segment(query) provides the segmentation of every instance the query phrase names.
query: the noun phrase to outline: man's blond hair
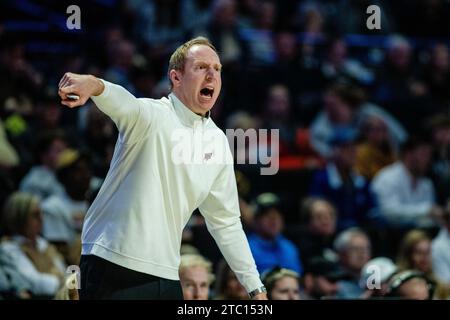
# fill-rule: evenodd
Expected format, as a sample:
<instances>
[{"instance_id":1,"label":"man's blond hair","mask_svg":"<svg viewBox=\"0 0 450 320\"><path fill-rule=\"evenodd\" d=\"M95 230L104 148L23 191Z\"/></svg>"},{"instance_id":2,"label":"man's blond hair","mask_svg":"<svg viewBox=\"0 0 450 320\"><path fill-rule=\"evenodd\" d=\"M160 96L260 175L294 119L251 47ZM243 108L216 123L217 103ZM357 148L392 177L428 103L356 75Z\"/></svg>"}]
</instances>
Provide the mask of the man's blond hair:
<instances>
[{"instance_id":1,"label":"man's blond hair","mask_svg":"<svg viewBox=\"0 0 450 320\"><path fill-rule=\"evenodd\" d=\"M170 84L170 88L172 91L173 84L170 78L170 71L175 70L183 72L186 63L187 53L189 49L195 45L204 45L209 47L218 53L216 49L210 41L205 37L199 36L188 41L178 47L171 56L169 62L168 73Z\"/></svg>"},{"instance_id":2,"label":"man's blond hair","mask_svg":"<svg viewBox=\"0 0 450 320\"><path fill-rule=\"evenodd\" d=\"M205 268L208 274L209 285L210 284L215 280L215 276L212 273L212 263L202 256L198 254L185 254L181 256L181 259L179 269L179 273L181 274L182 273L184 269L194 267L201 267Z\"/></svg>"}]
</instances>

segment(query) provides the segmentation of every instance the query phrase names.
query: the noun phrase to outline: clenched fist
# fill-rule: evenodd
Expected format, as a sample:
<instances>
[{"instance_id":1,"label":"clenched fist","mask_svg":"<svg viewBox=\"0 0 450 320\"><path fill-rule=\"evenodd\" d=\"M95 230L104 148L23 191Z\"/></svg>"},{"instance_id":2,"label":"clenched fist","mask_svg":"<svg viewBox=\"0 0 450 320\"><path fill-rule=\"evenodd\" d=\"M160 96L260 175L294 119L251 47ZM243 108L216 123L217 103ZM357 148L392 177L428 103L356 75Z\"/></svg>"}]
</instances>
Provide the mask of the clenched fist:
<instances>
[{"instance_id":1,"label":"clenched fist","mask_svg":"<svg viewBox=\"0 0 450 320\"><path fill-rule=\"evenodd\" d=\"M91 75L83 75L66 72L60 81L58 93L62 100L61 103L71 108L79 106L84 105L88 99L92 96L96 96L101 94L104 90L104 86L103 82L99 79ZM68 95L75 95L79 97L79 99L75 100L69 98Z\"/></svg>"}]
</instances>

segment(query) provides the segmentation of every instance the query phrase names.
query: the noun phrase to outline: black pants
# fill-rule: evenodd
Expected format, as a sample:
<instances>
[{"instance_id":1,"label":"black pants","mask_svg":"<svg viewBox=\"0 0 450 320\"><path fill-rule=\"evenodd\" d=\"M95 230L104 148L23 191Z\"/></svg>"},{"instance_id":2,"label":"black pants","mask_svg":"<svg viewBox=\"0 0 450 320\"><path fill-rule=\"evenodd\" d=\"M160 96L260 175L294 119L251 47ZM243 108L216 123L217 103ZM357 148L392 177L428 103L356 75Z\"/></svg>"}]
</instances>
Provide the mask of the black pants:
<instances>
[{"instance_id":1,"label":"black pants","mask_svg":"<svg viewBox=\"0 0 450 320\"><path fill-rule=\"evenodd\" d=\"M136 300L146 299L151 300L182 300L183 296L181 286L179 281L170 280L142 273L125 268L94 255L82 255L80 262L81 275L80 276L81 288L79 291L80 300L100 299L123 300L127 300L131 299Z\"/></svg>"}]
</instances>

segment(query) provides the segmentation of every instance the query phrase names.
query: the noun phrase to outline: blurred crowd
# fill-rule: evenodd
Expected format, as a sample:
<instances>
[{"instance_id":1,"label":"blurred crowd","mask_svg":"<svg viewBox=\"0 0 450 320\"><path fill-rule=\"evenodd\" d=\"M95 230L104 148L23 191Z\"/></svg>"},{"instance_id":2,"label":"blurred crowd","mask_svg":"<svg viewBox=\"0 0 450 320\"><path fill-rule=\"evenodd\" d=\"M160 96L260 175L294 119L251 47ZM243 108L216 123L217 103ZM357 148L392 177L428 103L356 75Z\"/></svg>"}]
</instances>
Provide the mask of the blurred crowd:
<instances>
[{"instance_id":1,"label":"blurred crowd","mask_svg":"<svg viewBox=\"0 0 450 320\"><path fill-rule=\"evenodd\" d=\"M81 227L86 212L107 173L117 137L116 125L91 102L75 110L61 107L57 94L57 85L64 72L88 73L123 86L137 97L161 98L169 93L167 66L170 55L179 44L199 34L208 37L219 51L223 66L221 95L211 115L221 129L279 129L279 172L272 176L260 175L259 164L235 164L243 226L256 262L271 299L450 299L450 3L444 0L335 0L242 0L129 0L80 1L81 30L65 30L66 2L20 0L0 4L0 299L76 298L76 290L68 290L66 267L79 264ZM248 299L247 294L223 259L200 214L195 211L183 234L180 274L185 299ZM381 30L366 29L367 7L373 3L381 7ZM243 150L233 150L235 156L252 157L262 145L248 143Z\"/></svg>"}]
</instances>

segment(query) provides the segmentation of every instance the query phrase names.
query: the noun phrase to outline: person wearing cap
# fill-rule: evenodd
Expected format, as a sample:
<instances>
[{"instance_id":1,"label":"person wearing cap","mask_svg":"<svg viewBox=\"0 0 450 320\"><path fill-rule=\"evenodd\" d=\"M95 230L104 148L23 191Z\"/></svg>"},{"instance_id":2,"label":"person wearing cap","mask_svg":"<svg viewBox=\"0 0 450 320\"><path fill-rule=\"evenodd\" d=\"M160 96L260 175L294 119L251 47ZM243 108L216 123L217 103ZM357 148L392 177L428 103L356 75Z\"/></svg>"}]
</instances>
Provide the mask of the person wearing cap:
<instances>
[{"instance_id":1,"label":"person wearing cap","mask_svg":"<svg viewBox=\"0 0 450 320\"><path fill-rule=\"evenodd\" d=\"M385 297L389 299L418 300L432 300L434 296L436 286L435 282L430 279L423 273L415 270L404 270L393 275L388 283L388 289Z\"/></svg>"},{"instance_id":2,"label":"person wearing cap","mask_svg":"<svg viewBox=\"0 0 450 320\"><path fill-rule=\"evenodd\" d=\"M365 264L362 270L361 274L360 283L360 287L365 291L361 297L363 299L369 299L378 298L382 297L386 295L388 291L388 283L392 276L398 271L398 267L394 263L392 260L386 257L378 257L371 260Z\"/></svg>"},{"instance_id":3,"label":"person wearing cap","mask_svg":"<svg viewBox=\"0 0 450 320\"><path fill-rule=\"evenodd\" d=\"M282 235L284 224L284 220L280 208L280 200L277 195L270 193L263 193L256 197L255 202L254 232L248 236L248 241L256 263L259 272L263 272L277 265L281 267L293 270L301 275L302 272L302 264L298 250L294 244Z\"/></svg>"},{"instance_id":4,"label":"person wearing cap","mask_svg":"<svg viewBox=\"0 0 450 320\"><path fill-rule=\"evenodd\" d=\"M348 276L339 266L336 262L328 258L321 256L317 256L311 258L305 265L305 270L303 278L303 286L304 290L303 295L303 299L335 299L338 292L338 281L348 278Z\"/></svg>"},{"instance_id":5,"label":"person wearing cap","mask_svg":"<svg viewBox=\"0 0 450 320\"><path fill-rule=\"evenodd\" d=\"M168 72L171 94L160 99L137 98L120 86L89 75L66 73L59 82L59 94L63 104L71 108L82 106L91 98L98 108L112 119L118 128L119 133L109 171L101 188L86 215L82 233L81 282L80 299L108 298L113 299L183 299L179 277L180 251L182 232L194 210L198 208L205 219L208 228L225 258L252 299L267 300L266 291L260 278L241 223L237 190L231 150L225 133L219 129L209 115L221 91L221 62L216 49L210 41L203 37L196 37L179 46L170 57ZM154 291L155 284L168 290ZM105 274L111 275L107 280Z\"/></svg>"},{"instance_id":6,"label":"person wearing cap","mask_svg":"<svg viewBox=\"0 0 450 320\"><path fill-rule=\"evenodd\" d=\"M281 268L277 266L273 268L266 271L262 276L263 282L267 288L268 294L268 298L271 300L301 300L300 289L300 276L297 272L285 268Z\"/></svg>"},{"instance_id":7,"label":"person wearing cap","mask_svg":"<svg viewBox=\"0 0 450 320\"><path fill-rule=\"evenodd\" d=\"M312 179L310 187L310 195L324 198L332 203L337 208L337 229L340 230L365 224L376 218L373 198L369 190L369 182L354 170L356 151L356 147L355 143L357 136L356 130L342 127L335 130L333 134L330 142L333 147L332 157L327 161L326 167L316 172Z\"/></svg>"}]
</instances>

